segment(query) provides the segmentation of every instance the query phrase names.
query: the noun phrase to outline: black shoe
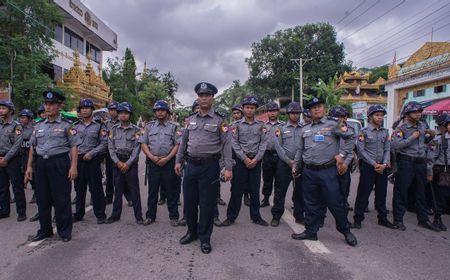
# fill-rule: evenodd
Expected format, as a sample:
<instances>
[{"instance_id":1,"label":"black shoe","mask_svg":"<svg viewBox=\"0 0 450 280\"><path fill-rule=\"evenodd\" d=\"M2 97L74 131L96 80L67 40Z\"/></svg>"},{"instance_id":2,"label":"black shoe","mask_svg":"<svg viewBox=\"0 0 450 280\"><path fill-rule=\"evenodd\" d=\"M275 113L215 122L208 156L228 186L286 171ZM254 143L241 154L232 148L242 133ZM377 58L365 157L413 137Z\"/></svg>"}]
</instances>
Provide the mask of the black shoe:
<instances>
[{"instance_id":1,"label":"black shoe","mask_svg":"<svg viewBox=\"0 0 450 280\"><path fill-rule=\"evenodd\" d=\"M27 216L25 215L18 215L17 220L19 222L25 221L27 218Z\"/></svg>"},{"instance_id":2,"label":"black shoe","mask_svg":"<svg viewBox=\"0 0 450 280\"><path fill-rule=\"evenodd\" d=\"M101 218L97 219L97 224L105 224L107 220L106 218Z\"/></svg>"},{"instance_id":3,"label":"black shoe","mask_svg":"<svg viewBox=\"0 0 450 280\"><path fill-rule=\"evenodd\" d=\"M278 227L280 223L280 220L278 219L273 218L271 221L270 225L273 227Z\"/></svg>"},{"instance_id":4,"label":"black shoe","mask_svg":"<svg viewBox=\"0 0 450 280\"><path fill-rule=\"evenodd\" d=\"M64 242L69 242L71 240L71 236L70 235L66 237L61 237L61 241Z\"/></svg>"},{"instance_id":5,"label":"black shoe","mask_svg":"<svg viewBox=\"0 0 450 280\"><path fill-rule=\"evenodd\" d=\"M132 201L128 201L127 204L128 207L132 207L133 206L133 202Z\"/></svg>"},{"instance_id":6,"label":"black shoe","mask_svg":"<svg viewBox=\"0 0 450 280\"><path fill-rule=\"evenodd\" d=\"M183 217L180 221L179 219L178 225L181 226L186 226L186 219Z\"/></svg>"},{"instance_id":7,"label":"black shoe","mask_svg":"<svg viewBox=\"0 0 450 280\"><path fill-rule=\"evenodd\" d=\"M146 226L151 224L155 222L155 220L150 218L146 218L143 222L143 225Z\"/></svg>"},{"instance_id":8,"label":"black shoe","mask_svg":"<svg viewBox=\"0 0 450 280\"><path fill-rule=\"evenodd\" d=\"M217 204L221 205L222 206L226 205L226 204L221 198L217 198Z\"/></svg>"},{"instance_id":9,"label":"black shoe","mask_svg":"<svg viewBox=\"0 0 450 280\"><path fill-rule=\"evenodd\" d=\"M211 247L210 243L204 242L206 243L201 243L201 249L202 253L207 254L209 254L210 253L212 248Z\"/></svg>"},{"instance_id":10,"label":"black shoe","mask_svg":"<svg viewBox=\"0 0 450 280\"><path fill-rule=\"evenodd\" d=\"M29 203L31 204L35 204L36 202L36 197L34 192L33 195Z\"/></svg>"},{"instance_id":11,"label":"black shoe","mask_svg":"<svg viewBox=\"0 0 450 280\"><path fill-rule=\"evenodd\" d=\"M441 217L435 217L433 223L434 225L442 231L447 231L447 227L443 224Z\"/></svg>"},{"instance_id":12,"label":"black shoe","mask_svg":"<svg viewBox=\"0 0 450 280\"><path fill-rule=\"evenodd\" d=\"M138 219L137 221L136 219L136 224L141 225L143 224L143 219Z\"/></svg>"},{"instance_id":13,"label":"black shoe","mask_svg":"<svg viewBox=\"0 0 450 280\"><path fill-rule=\"evenodd\" d=\"M353 247L357 245L357 240L355 236L350 232L344 234L345 240L346 241L348 245L353 246Z\"/></svg>"},{"instance_id":14,"label":"black shoe","mask_svg":"<svg viewBox=\"0 0 450 280\"><path fill-rule=\"evenodd\" d=\"M431 209L427 209L424 211L428 214L427 215L431 216L434 215L434 211Z\"/></svg>"},{"instance_id":15,"label":"black shoe","mask_svg":"<svg viewBox=\"0 0 450 280\"><path fill-rule=\"evenodd\" d=\"M72 222L74 223L84 220L82 219L84 218L73 215L72 218Z\"/></svg>"},{"instance_id":16,"label":"black shoe","mask_svg":"<svg viewBox=\"0 0 450 280\"><path fill-rule=\"evenodd\" d=\"M269 224L264 219L260 218L256 220L253 220L253 223L259 225L264 226L268 226Z\"/></svg>"},{"instance_id":17,"label":"black shoe","mask_svg":"<svg viewBox=\"0 0 450 280\"><path fill-rule=\"evenodd\" d=\"M406 229L405 225L401 222L394 221L393 225L394 225L396 229L403 231L407 230Z\"/></svg>"},{"instance_id":18,"label":"black shoe","mask_svg":"<svg viewBox=\"0 0 450 280\"><path fill-rule=\"evenodd\" d=\"M196 240L197 240L198 236L195 234L196 235L189 233L191 232L187 232L180 240L180 244L185 245L190 243Z\"/></svg>"},{"instance_id":19,"label":"black shoe","mask_svg":"<svg viewBox=\"0 0 450 280\"><path fill-rule=\"evenodd\" d=\"M39 220L39 213L37 213L29 219L30 222L34 222Z\"/></svg>"},{"instance_id":20,"label":"black shoe","mask_svg":"<svg viewBox=\"0 0 450 280\"><path fill-rule=\"evenodd\" d=\"M11 215L7 214L2 214L1 216L0 214L0 219L10 218L8 217Z\"/></svg>"},{"instance_id":21,"label":"black shoe","mask_svg":"<svg viewBox=\"0 0 450 280\"><path fill-rule=\"evenodd\" d=\"M305 221L304 218L296 218L295 221L295 223L303 225L305 225Z\"/></svg>"},{"instance_id":22,"label":"black shoe","mask_svg":"<svg viewBox=\"0 0 450 280\"><path fill-rule=\"evenodd\" d=\"M214 225L218 227L222 226L222 223L219 218L215 217L217 218L214 218L214 222L213 220Z\"/></svg>"},{"instance_id":23,"label":"black shoe","mask_svg":"<svg viewBox=\"0 0 450 280\"><path fill-rule=\"evenodd\" d=\"M348 212L349 211L353 211L353 209L347 201L345 204L345 206Z\"/></svg>"},{"instance_id":24,"label":"black shoe","mask_svg":"<svg viewBox=\"0 0 450 280\"><path fill-rule=\"evenodd\" d=\"M299 240L311 240L315 241L318 240L317 234L314 234L308 233L305 231L299 234L294 233L291 235L292 239Z\"/></svg>"},{"instance_id":25,"label":"black shoe","mask_svg":"<svg viewBox=\"0 0 450 280\"><path fill-rule=\"evenodd\" d=\"M397 227L392 223L388 220L387 219L385 220L378 220L378 225L379 225L392 229L397 229Z\"/></svg>"},{"instance_id":26,"label":"black shoe","mask_svg":"<svg viewBox=\"0 0 450 280\"><path fill-rule=\"evenodd\" d=\"M178 224L178 219L171 219L170 222L171 226L176 227L180 224Z\"/></svg>"},{"instance_id":27,"label":"black shoe","mask_svg":"<svg viewBox=\"0 0 450 280\"><path fill-rule=\"evenodd\" d=\"M108 217L110 218L106 219L105 223L108 224L110 224L116 222L120 220L119 218L112 217Z\"/></svg>"},{"instance_id":28,"label":"black shoe","mask_svg":"<svg viewBox=\"0 0 450 280\"><path fill-rule=\"evenodd\" d=\"M42 233L38 233L38 234L33 237L32 237L30 241L33 242L39 241L47 238L53 237L53 233L44 234Z\"/></svg>"},{"instance_id":29,"label":"black shoe","mask_svg":"<svg viewBox=\"0 0 450 280\"><path fill-rule=\"evenodd\" d=\"M361 229L362 225L360 221L354 221L354 223L352 224L350 224L350 228L359 229Z\"/></svg>"},{"instance_id":30,"label":"black shoe","mask_svg":"<svg viewBox=\"0 0 450 280\"><path fill-rule=\"evenodd\" d=\"M234 221L232 221L228 219L224 220L221 225L221 226L226 227L231 225L234 224Z\"/></svg>"},{"instance_id":31,"label":"black shoe","mask_svg":"<svg viewBox=\"0 0 450 280\"><path fill-rule=\"evenodd\" d=\"M269 203L269 199L270 198L266 197L261 201L260 207L266 207L270 205Z\"/></svg>"},{"instance_id":32,"label":"black shoe","mask_svg":"<svg viewBox=\"0 0 450 280\"><path fill-rule=\"evenodd\" d=\"M158 205L162 205L166 203L166 199L160 199L157 204Z\"/></svg>"},{"instance_id":33,"label":"black shoe","mask_svg":"<svg viewBox=\"0 0 450 280\"><path fill-rule=\"evenodd\" d=\"M250 199L248 194L244 194L244 205L249 206L250 206Z\"/></svg>"},{"instance_id":34,"label":"black shoe","mask_svg":"<svg viewBox=\"0 0 450 280\"><path fill-rule=\"evenodd\" d=\"M418 222L418 225L422 227L436 232L440 232L440 229L434 225L434 224L427 220L428 221L422 222Z\"/></svg>"}]
</instances>

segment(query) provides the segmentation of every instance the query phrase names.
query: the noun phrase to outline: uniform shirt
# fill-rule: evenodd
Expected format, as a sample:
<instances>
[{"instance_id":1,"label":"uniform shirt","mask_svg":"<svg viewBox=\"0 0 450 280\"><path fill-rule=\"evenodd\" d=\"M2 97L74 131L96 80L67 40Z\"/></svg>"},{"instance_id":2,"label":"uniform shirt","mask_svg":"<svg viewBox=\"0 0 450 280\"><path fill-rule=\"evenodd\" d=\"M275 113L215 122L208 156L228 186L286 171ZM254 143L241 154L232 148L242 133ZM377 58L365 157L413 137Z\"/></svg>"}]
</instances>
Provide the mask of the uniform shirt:
<instances>
[{"instance_id":1,"label":"uniform shirt","mask_svg":"<svg viewBox=\"0 0 450 280\"><path fill-rule=\"evenodd\" d=\"M362 129L358 136L357 148L358 154L361 159L368 164L373 166L375 163L382 164L390 164L390 147L389 132L386 128L381 127L377 129L373 124L369 123L366 127Z\"/></svg>"},{"instance_id":2,"label":"uniform shirt","mask_svg":"<svg viewBox=\"0 0 450 280\"><path fill-rule=\"evenodd\" d=\"M302 160L305 164L318 165L324 164L333 160L336 155L340 154L345 158L352 153L354 144L353 131L345 124L341 128L341 122L331 118L324 117L317 122L313 122L308 124L302 128L301 136L299 146L295 158L296 165L299 166ZM339 141L344 138L344 141Z\"/></svg>"},{"instance_id":3,"label":"uniform shirt","mask_svg":"<svg viewBox=\"0 0 450 280\"><path fill-rule=\"evenodd\" d=\"M5 160L9 161L13 157L17 155L21 146L22 142L22 132L23 130L21 125L17 122L13 120L5 121L2 118L0 121L0 156L4 157Z\"/></svg>"},{"instance_id":4,"label":"uniform shirt","mask_svg":"<svg viewBox=\"0 0 450 280\"><path fill-rule=\"evenodd\" d=\"M281 125L279 129L274 132L275 136L275 147L279 158L283 161L288 164L289 160L294 160L300 142L301 132L302 127L299 123L296 127L290 122L286 123L288 124Z\"/></svg>"},{"instance_id":5,"label":"uniform shirt","mask_svg":"<svg viewBox=\"0 0 450 280\"><path fill-rule=\"evenodd\" d=\"M152 154L156 156L163 157L167 156L170 153L174 146L176 146L180 144L182 132L179 128L178 124L173 123L168 121L162 122L156 121L152 121L146 125L144 131L143 135L139 138L139 143L148 145L149 148Z\"/></svg>"},{"instance_id":6,"label":"uniform shirt","mask_svg":"<svg viewBox=\"0 0 450 280\"><path fill-rule=\"evenodd\" d=\"M233 163L231 153L231 144L228 126L224 117L212 109L205 115L201 115L199 111L191 115L188 120L188 124L182 136L180 147L176 156L176 163L182 163L186 152L189 156L196 157L209 157L220 153L226 170L231 171Z\"/></svg>"},{"instance_id":7,"label":"uniform shirt","mask_svg":"<svg viewBox=\"0 0 450 280\"><path fill-rule=\"evenodd\" d=\"M77 143L78 147L78 154L81 155L88 154L94 157L102 153L106 152L107 148L107 133L106 126L100 122L92 120L88 125L81 120L75 123L74 126L77 132L76 136L78 139Z\"/></svg>"},{"instance_id":8,"label":"uniform shirt","mask_svg":"<svg viewBox=\"0 0 450 280\"><path fill-rule=\"evenodd\" d=\"M233 128L232 147L235 152L237 157L243 161L247 158L247 155L253 155L256 160L259 161L263 158L266 148L268 139L267 130L264 123L260 121L256 120L250 123L243 118L235 124Z\"/></svg>"},{"instance_id":9,"label":"uniform shirt","mask_svg":"<svg viewBox=\"0 0 450 280\"><path fill-rule=\"evenodd\" d=\"M268 137L267 141L266 150L270 151L274 151L276 150L275 145L275 138L276 138L275 134L278 129L283 125L285 125L285 123L281 121L277 120L273 123L269 121L265 123L265 125L267 132L266 132Z\"/></svg>"},{"instance_id":10,"label":"uniform shirt","mask_svg":"<svg viewBox=\"0 0 450 280\"><path fill-rule=\"evenodd\" d=\"M30 124L21 127L23 128L22 135L22 142L21 147L23 151L27 151L31 147L30 140L33 133L34 127Z\"/></svg>"},{"instance_id":11,"label":"uniform shirt","mask_svg":"<svg viewBox=\"0 0 450 280\"><path fill-rule=\"evenodd\" d=\"M445 151L442 143L442 134L437 134L428 146L427 161L427 175L433 176L433 165L440 165L445 166L445 159L444 154L446 151L447 157L447 165L450 165L450 133L446 132L444 137L444 141L447 141L448 145L447 150Z\"/></svg>"},{"instance_id":12,"label":"uniform shirt","mask_svg":"<svg viewBox=\"0 0 450 280\"><path fill-rule=\"evenodd\" d=\"M425 134L425 129L427 129L426 123L420 121L417 125L412 125L409 121L401 122L395 130L393 134L391 146L394 151L400 154L413 157L424 158L426 157L426 152L427 148ZM421 135L417 138L413 138L412 135L415 131L419 131Z\"/></svg>"},{"instance_id":13,"label":"uniform shirt","mask_svg":"<svg viewBox=\"0 0 450 280\"><path fill-rule=\"evenodd\" d=\"M110 119L106 121L105 124L106 128L108 132L109 133L114 125L119 124L120 124L120 121L118 119L115 121L114 121L111 119Z\"/></svg>"},{"instance_id":14,"label":"uniform shirt","mask_svg":"<svg viewBox=\"0 0 450 280\"><path fill-rule=\"evenodd\" d=\"M113 162L116 164L120 161L118 155L129 157L126 163L129 167L138 160L140 149L139 138L142 134L142 133L139 127L135 125L130 123L127 127L123 127L120 123L113 126L109 134L108 141L108 147L110 156Z\"/></svg>"},{"instance_id":15,"label":"uniform shirt","mask_svg":"<svg viewBox=\"0 0 450 280\"><path fill-rule=\"evenodd\" d=\"M60 114L54 121L49 121L48 118L36 124L30 141L31 145L35 147L37 155L42 156L49 156L56 155L69 152L71 148L77 144L75 134L76 136L76 130L70 121L64 118L63 119Z\"/></svg>"}]
</instances>

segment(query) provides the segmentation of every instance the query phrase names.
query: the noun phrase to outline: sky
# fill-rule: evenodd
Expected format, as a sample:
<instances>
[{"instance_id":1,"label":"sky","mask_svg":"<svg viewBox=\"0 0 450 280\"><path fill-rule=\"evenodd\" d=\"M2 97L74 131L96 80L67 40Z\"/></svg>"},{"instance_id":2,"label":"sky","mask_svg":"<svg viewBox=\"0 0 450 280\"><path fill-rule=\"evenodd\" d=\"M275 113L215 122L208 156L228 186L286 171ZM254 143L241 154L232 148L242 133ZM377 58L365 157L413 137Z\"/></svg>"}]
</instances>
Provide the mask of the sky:
<instances>
[{"instance_id":1,"label":"sky","mask_svg":"<svg viewBox=\"0 0 450 280\"><path fill-rule=\"evenodd\" d=\"M249 73L245 59L251 55L251 44L276 31L308 23L327 22L335 26L337 33L337 40L344 43L346 59L351 60L356 68L378 66L391 63L395 57L397 62L403 62L427 41L450 41L450 0L244 0L80 0L114 31L118 34L118 51L104 53L104 60L109 57L122 57L126 47L130 48L135 57L139 73L142 69L145 60L148 67L155 67L161 72L171 72L175 77L179 85L177 97L184 105L190 105L196 96L193 89L199 81L208 81L217 86L220 93L231 85L233 80L247 81Z\"/></svg>"}]
</instances>

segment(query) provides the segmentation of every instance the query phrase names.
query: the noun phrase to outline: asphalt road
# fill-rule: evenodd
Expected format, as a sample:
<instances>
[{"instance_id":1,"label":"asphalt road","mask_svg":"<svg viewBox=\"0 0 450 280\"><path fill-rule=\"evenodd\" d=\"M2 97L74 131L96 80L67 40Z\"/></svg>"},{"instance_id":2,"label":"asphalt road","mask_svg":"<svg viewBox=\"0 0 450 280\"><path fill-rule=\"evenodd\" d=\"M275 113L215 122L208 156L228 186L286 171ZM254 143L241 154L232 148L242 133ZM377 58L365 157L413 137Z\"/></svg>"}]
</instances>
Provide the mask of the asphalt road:
<instances>
[{"instance_id":1,"label":"asphalt road","mask_svg":"<svg viewBox=\"0 0 450 280\"><path fill-rule=\"evenodd\" d=\"M72 242L64 243L55 237L38 244L29 242L29 237L35 234L39 223L23 222L18 224L14 211L9 219L0 220L0 280L41 279L450 279L450 231L437 233L418 227L414 213L407 213L405 219L406 231L391 230L377 225L376 213L373 209L373 197L371 197L370 210L361 230L352 230L358 239L359 245L353 248L346 245L343 236L335 230L335 222L329 213L324 226L319 233L319 242L304 242L290 239L292 232L302 232L302 227L294 223L291 213L291 201L287 200L287 212L278 228L257 226L251 223L248 207L243 206L239 217L234 225L226 228L214 228L212 239L213 252L208 255L201 254L198 243L181 246L177 240L186 232L186 227L170 227L166 205L158 206L157 222L147 227L136 225L131 208L125 206L120 222L108 225L97 225L92 211L88 211L83 222L75 223ZM359 173L353 175L350 201L353 205ZM222 184L222 196L228 203L229 193L229 184ZM270 207L260 209L264 219L271 221ZM141 179L141 196L145 212L146 190ZM36 205L28 204L28 217L36 212ZM225 218L226 207L219 206L221 219ZM450 216L444 216L444 223L450 227ZM26 190L27 198L31 198L32 190ZM392 186L390 186L388 201L391 201ZM142 176L145 168L141 163L140 167ZM111 204L107 208L107 214L111 214ZM348 218L352 220L352 211Z\"/></svg>"}]
</instances>

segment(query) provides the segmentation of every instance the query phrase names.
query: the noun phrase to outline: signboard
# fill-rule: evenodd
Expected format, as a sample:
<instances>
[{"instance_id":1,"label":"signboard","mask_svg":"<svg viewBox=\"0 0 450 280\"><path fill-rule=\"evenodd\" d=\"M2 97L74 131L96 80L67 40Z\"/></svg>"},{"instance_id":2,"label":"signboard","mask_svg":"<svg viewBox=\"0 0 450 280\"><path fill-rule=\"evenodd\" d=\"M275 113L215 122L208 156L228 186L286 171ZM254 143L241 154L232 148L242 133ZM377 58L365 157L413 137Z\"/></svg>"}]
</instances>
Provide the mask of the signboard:
<instances>
[{"instance_id":1,"label":"signboard","mask_svg":"<svg viewBox=\"0 0 450 280\"><path fill-rule=\"evenodd\" d=\"M364 119L366 116L367 111L368 107L367 102L354 102L356 103L352 103L353 118L356 119Z\"/></svg>"}]
</instances>

